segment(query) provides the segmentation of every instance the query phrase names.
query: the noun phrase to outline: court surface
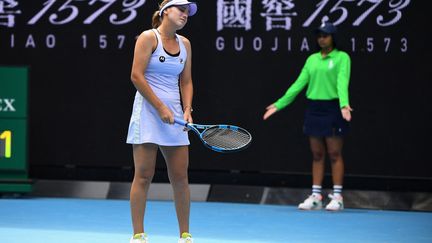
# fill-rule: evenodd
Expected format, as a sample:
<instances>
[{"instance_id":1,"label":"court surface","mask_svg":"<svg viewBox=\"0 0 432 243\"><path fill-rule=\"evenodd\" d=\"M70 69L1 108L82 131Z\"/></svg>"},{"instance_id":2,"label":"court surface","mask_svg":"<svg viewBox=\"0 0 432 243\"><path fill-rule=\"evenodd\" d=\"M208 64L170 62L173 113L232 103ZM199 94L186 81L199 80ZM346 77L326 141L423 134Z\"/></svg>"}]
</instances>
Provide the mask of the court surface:
<instances>
[{"instance_id":1,"label":"court surface","mask_svg":"<svg viewBox=\"0 0 432 243\"><path fill-rule=\"evenodd\" d=\"M351 209L335 213L323 211L304 212L298 210L292 206L222 203L206 202L193 202L191 214L191 231L196 243L259 243L288 242L414 242L432 242L432 213L426 212L385 211L377 210ZM28 199L0 199L0 243L7 243L30 242L35 243L128 243L131 233L129 202L125 200L111 200L44 198L32 198ZM173 202L167 201L148 201L145 223L150 239L150 243L176 243L178 232Z\"/></svg>"}]
</instances>

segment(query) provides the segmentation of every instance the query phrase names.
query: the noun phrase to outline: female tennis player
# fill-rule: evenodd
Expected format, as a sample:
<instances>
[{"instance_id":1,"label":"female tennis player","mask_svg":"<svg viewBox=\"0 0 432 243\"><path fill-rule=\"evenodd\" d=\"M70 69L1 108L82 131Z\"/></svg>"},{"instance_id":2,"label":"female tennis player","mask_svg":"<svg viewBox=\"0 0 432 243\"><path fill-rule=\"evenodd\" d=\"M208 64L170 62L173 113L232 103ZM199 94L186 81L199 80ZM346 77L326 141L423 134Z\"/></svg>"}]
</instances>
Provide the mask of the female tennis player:
<instances>
[{"instance_id":1,"label":"female tennis player","mask_svg":"<svg viewBox=\"0 0 432 243\"><path fill-rule=\"evenodd\" d=\"M337 31L335 26L331 23L327 22L322 24L316 31L317 37L317 42L320 48L320 51L309 56L298 78L280 99L268 106L263 118L265 120L278 111L284 108L294 101L295 97L307 86L306 94L308 101L308 105L305 113L304 128L304 132L309 138L311 151L313 155L312 172L313 180L312 193L304 202L299 204L299 209L308 210L317 210L322 208L322 198L321 191L324 174L324 165L326 150L331 161L332 168L333 194L328 195L331 200L326 207L327 210L338 211L344 208L342 193L342 189L344 172L344 163L342 155L343 140L343 136L347 133L349 128L348 123L351 119L351 114L352 110L349 103L348 89L350 76L351 63L349 55L345 52L337 49L335 35Z\"/></svg>"},{"instance_id":2,"label":"female tennis player","mask_svg":"<svg viewBox=\"0 0 432 243\"><path fill-rule=\"evenodd\" d=\"M164 0L160 5L159 10L154 13L152 20L153 29L147 30L140 34L136 42L131 75L131 79L137 90L135 97L127 138L127 143L132 144L135 172L130 193L130 199L131 213L134 233L130 240L131 243L148 243L148 238L144 228L144 217L148 190L155 171L156 157L159 148L166 162L169 179L173 188L174 194L175 207L180 231L179 243L192 243L193 239L189 231L190 201L190 191L188 181L188 166L189 160L188 149L189 141L187 132L180 125L174 124L174 117L180 117L189 122L193 122L191 114L192 110L193 85L191 74L192 60L191 45L188 39L175 33L186 25L188 18L197 12L197 4L185 0Z\"/></svg>"}]
</instances>

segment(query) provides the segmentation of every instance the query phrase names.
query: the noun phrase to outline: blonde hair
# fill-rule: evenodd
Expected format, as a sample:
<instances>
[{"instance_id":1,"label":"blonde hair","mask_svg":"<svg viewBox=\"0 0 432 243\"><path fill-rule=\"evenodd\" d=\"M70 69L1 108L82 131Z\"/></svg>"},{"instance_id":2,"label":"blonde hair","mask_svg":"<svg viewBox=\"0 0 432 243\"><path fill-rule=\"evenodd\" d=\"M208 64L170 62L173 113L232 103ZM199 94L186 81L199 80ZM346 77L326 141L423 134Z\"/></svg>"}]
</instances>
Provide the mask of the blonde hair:
<instances>
[{"instance_id":1,"label":"blonde hair","mask_svg":"<svg viewBox=\"0 0 432 243\"><path fill-rule=\"evenodd\" d=\"M152 27L155 28L159 27L161 24L163 15L163 13L161 17L159 14L160 14L160 9L164 6L169 2L172 0L163 0L159 5L159 10L155 11L152 17Z\"/></svg>"}]
</instances>

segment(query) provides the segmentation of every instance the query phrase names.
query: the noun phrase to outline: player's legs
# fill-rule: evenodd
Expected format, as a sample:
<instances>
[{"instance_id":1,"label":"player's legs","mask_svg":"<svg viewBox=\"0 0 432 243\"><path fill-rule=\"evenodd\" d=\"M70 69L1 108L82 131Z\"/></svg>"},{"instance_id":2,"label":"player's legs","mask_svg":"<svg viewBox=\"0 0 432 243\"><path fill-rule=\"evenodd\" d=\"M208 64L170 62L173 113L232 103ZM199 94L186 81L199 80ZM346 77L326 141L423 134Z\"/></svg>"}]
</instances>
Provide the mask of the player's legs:
<instances>
[{"instance_id":1,"label":"player's legs","mask_svg":"<svg viewBox=\"0 0 432 243\"><path fill-rule=\"evenodd\" d=\"M175 205L179 226L180 231L180 235L185 232L189 232L190 199L190 192L188 180L188 171L189 157L188 146L160 146L163 155L166 161L168 172L169 179L173 188L174 194Z\"/></svg>"},{"instance_id":2,"label":"player's legs","mask_svg":"<svg viewBox=\"0 0 432 243\"><path fill-rule=\"evenodd\" d=\"M154 175L156 160L158 146L154 144L145 143L145 144L133 145L133 154L135 170L134 177L131 188L130 195L130 200L131 212L134 234L143 233L144 231L144 216L146 204L148 190Z\"/></svg>"}]
</instances>

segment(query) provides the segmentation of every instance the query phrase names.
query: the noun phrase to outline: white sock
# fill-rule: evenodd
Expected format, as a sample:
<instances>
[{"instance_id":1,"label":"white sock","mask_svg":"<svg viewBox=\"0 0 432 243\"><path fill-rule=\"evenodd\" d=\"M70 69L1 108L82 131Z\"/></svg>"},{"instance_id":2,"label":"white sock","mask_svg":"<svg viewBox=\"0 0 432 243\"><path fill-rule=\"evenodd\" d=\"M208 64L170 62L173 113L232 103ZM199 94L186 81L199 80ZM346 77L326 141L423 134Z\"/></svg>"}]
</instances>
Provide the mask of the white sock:
<instances>
[{"instance_id":1,"label":"white sock","mask_svg":"<svg viewBox=\"0 0 432 243\"><path fill-rule=\"evenodd\" d=\"M337 196L341 196L343 187L342 185L334 185L333 188L333 195Z\"/></svg>"},{"instance_id":2,"label":"white sock","mask_svg":"<svg viewBox=\"0 0 432 243\"><path fill-rule=\"evenodd\" d=\"M321 194L322 186L320 185L312 185L312 195L317 196L321 196Z\"/></svg>"}]
</instances>

